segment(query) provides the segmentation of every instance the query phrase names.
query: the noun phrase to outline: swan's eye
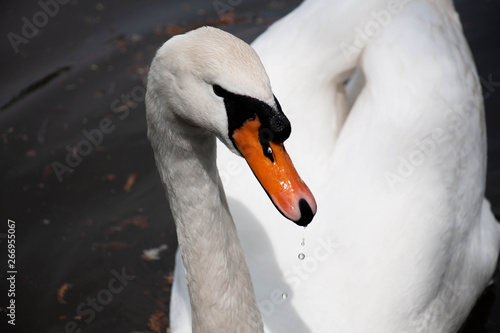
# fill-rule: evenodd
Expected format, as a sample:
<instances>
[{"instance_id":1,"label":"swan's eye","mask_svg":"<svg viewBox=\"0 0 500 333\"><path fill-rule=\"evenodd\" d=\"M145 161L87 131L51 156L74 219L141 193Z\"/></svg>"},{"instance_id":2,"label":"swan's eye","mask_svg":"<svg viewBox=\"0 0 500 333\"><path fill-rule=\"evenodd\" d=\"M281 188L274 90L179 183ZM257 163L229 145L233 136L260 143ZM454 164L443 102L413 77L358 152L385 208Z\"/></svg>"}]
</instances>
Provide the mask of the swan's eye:
<instances>
[{"instance_id":1,"label":"swan's eye","mask_svg":"<svg viewBox=\"0 0 500 333\"><path fill-rule=\"evenodd\" d=\"M273 151L269 144L262 144L263 152L264 154L270 161L274 163L274 160Z\"/></svg>"},{"instance_id":2,"label":"swan's eye","mask_svg":"<svg viewBox=\"0 0 500 333\"><path fill-rule=\"evenodd\" d=\"M261 144L263 150L263 154L272 162L274 162L273 150L272 149L269 144L269 143L273 138L274 135L270 129L261 127L259 130L259 140Z\"/></svg>"},{"instance_id":3,"label":"swan's eye","mask_svg":"<svg viewBox=\"0 0 500 333\"><path fill-rule=\"evenodd\" d=\"M222 88L218 85L213 85L213 90L215 94L221 97L224 97L227 93L227 91Z\"/></svg>"}]
</instances>

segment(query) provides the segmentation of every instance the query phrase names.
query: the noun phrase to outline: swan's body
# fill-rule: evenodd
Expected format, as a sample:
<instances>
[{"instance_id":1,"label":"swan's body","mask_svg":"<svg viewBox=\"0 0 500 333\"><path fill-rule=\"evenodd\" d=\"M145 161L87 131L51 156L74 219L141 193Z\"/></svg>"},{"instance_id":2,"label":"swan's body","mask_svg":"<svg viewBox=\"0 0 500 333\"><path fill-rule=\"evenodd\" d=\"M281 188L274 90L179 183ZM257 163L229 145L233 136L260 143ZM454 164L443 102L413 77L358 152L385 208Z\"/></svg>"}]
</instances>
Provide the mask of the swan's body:
<instances>
[{"instance_id":1,"label":"swan's body","mask_svg":"<svg viewBox=\"0 0 500 333\"><path fill-rule=\"evenodd\" d=\"M275 93L293 124L293 132L287 147L318 201L318 214L306 231L286 222L266 197L243 161L219 148L218 164L251 276L266 332L352 332L456 332L490 279L495 267L500 243L500 230L484 197L485 175L485 132L482 100L476 70L451 1L399 1L399 10L392 12L394 1L371 0L361 4L351 1L307 1L288 16L273 26L253 44L267 70ZM171 305L172 333L191 332L190 305L181 261L178 256ZM379 28L365 42L356 44L370 22L379 22ZM380 14L384 10L389 13L389 21L377 21L373 13ZM343 83L357 67L361 68L345 90ZM347 52L349 46L357 46L360 52ZM298 260L298 253L305 253L305 260Z\"/></svg>"}]
</instances>

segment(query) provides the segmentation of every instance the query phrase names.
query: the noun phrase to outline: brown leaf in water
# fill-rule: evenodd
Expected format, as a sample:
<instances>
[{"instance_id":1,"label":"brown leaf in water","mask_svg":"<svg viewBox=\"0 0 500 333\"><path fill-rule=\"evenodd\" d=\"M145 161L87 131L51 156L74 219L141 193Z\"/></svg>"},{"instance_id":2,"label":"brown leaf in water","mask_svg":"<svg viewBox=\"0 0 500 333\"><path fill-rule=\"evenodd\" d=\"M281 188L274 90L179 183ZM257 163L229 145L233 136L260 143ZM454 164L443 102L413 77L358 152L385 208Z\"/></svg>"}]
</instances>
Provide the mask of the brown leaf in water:
<instances>
[{"instance_id":1,"label":"brown leaf in water","mask_svg":"<svg viewBox=\"0 0 500 333\"><path fill-rule=\"evenodd\" d=\"M152 331L157 333L161 333L165 332L166 329L168 324L168 319L164 313L162 312L157 312L153 314L149 318L148 322L148 326Z\"/></svg>"},{"instance_id":2,"label":"brown leaf in water","mask_svg":"<svg viewBox=\"0 0 500 333\"><path fill-rule=\"evenodd\" d=\"M108 173L103 176L103 180L106 181L112 182L113 181L116 179L116 175L112 173Z\"/></svg>"},{"instance_id":3,"label":"brown leaf in water","mask_svg":"<svg viewBox=\"0 0 500 333\"><path fill-rule=\"evenodd\" d=\"M123 189L126 192L130 192L131 189L137 179L139 175L138 173L134 173L129 175L126 183Z\"/></svg>"},{"instance_id":4,"label":"brown leaf in water","mask_svg":"<svg viewBox=\"0 0 500 333\"><path fill-rule=\"evenodd\" d=\"M145 218L140 216L138 216L128 219L127 219L122 222L117 226L113 226L103 232L106 234L113 234L114 232L121 231L126 227L130 225L133 225L139 228L143 229L149 226Z\"/></svg>"},{"instance_id":5,"label":"brown leaf in water","mask_svg":"<svg viewBox=\"0 0 500 333\"><path fill-rule=\"evenodd\" d=\"M61 287L57 289L57 299L60 304L67 304L65 297L67 292L72 286L72 284L66 283L64 283Z\"/></svg>"},{"instance_id":6,"label":"brown leaf in water","mask_svg":"<svg viewBox=\"0 0 500 333\"><path fill-rule=\"evenodd\" d=\"M28 157L36 157L36 155L37 155L35 150L28 150L25 155Z\"/></svg>"}]
</instances>

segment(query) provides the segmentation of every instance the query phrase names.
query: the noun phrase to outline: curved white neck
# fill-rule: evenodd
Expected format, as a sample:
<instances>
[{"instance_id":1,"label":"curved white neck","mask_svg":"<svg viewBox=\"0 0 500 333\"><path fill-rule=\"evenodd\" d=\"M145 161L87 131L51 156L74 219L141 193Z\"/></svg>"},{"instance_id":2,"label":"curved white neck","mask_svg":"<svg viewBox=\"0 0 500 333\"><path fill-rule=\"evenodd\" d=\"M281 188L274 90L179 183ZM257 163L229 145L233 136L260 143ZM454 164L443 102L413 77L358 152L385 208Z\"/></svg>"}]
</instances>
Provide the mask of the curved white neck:
<instances>
[{"instance_id":1,"label":"curved white neck","mask_svg":"<svg viewBox=\"0 0 500 333\"><path fill-rule=\"evenodd\" d=\"M250 275L230 212L216 166L216 140L214 136L185 124L174 121L167 130L160 134L151 129L150 136L155 154L156 162L164 184L167 189L170 205L176 225L179 244L186 271L193 318L193 332L263 332L263 325L256 301Z\"/></svg>"}]
</instances>

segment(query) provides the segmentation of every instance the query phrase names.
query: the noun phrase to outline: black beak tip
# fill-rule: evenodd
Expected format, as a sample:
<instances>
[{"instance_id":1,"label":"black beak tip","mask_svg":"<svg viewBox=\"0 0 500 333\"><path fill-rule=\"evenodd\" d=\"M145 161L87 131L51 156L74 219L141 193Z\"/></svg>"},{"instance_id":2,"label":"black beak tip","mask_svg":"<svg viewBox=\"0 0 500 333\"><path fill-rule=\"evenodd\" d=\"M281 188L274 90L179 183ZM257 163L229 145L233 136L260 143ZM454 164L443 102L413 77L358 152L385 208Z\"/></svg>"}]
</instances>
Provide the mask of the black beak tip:
<instances>
[{"instance_id":1,"label":"black beak tip","mask_svg":"<svg viewBox=\"0 0 500 333\"><path fill-rule=\"evenodd\" d=\"M305 199L300 199L299 202L299 207L301 214L301 218L297 221L293 221L298 225L303 227L307 227L307 226L312 220L314 216L314 215L311 208Z\"/></svg>"}]
</instances>

